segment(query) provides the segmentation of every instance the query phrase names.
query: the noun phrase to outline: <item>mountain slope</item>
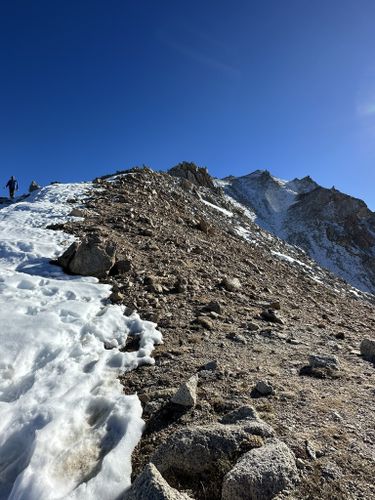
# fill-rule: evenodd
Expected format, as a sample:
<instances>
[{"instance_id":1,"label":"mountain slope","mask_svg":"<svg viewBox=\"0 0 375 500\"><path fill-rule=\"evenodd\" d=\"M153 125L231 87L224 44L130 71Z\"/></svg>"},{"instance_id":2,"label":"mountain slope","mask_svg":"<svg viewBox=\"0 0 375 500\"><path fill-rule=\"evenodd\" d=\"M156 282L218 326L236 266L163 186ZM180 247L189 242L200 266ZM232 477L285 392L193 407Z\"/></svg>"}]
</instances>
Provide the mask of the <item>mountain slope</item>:
<instances>
[{"instance_id":1,"label":"mountain slope","mask_svg":"<svg viewBox=\"0 0 375 500\"><path fill-rule=\"evenodd\" d=\"M283 181L274 177L267 171L257 171L251 174L237 178L231 177L217 182L228 195L250 209L254 215L254 219L258 224L286 241L303 249L322 266L330 270L356 287L366 292L375 293L375 214L369 210L364 202L342 193L333 188L328 190L320 186L309 177L287 181Z\"/></svg>"}]
</instances>

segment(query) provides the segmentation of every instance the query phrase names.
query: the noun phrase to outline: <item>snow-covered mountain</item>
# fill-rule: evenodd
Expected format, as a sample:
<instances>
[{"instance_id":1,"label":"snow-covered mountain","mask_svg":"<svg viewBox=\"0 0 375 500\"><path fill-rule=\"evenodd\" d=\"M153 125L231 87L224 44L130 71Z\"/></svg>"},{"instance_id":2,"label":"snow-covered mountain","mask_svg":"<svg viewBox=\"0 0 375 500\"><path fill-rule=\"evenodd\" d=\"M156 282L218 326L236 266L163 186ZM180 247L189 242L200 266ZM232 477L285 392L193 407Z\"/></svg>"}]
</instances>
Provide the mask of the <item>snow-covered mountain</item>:
<instances>
[{"instance_id":1,"label":"snow-covered mountain","mask_svg":"<svg viewBox=\"0 0 375 500\"><path fill-rule=\"evenodd\" d=\"M290 243L301 247L322 266L328 269L363 291L375 293L375 213L370 211L363 201L342 193L334 188L328 189L320 186L309 176L288 181L278 179L265 170L258 170L248 175L240 177L230 177L216 182L229 196L248 208L253 214L254 221L264 228Z\"/></svg>"}]
</instances>

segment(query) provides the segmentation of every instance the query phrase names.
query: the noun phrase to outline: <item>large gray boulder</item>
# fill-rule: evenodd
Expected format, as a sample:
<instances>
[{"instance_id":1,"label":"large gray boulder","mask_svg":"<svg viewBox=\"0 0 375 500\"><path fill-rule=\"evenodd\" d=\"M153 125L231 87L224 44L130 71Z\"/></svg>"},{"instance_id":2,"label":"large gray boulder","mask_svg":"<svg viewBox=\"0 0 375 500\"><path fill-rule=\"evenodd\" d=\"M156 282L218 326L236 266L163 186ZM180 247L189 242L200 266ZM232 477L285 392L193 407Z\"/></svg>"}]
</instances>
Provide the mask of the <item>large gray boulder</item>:
<instances>
[{"instance_id":1,"label":"large gray boulder","mask_svg":"<svg viewBox=\"0 0 375 500\"><path fill-rule=\"evenodd\" d=\"M116 246L112 243L94 236L86 238L80 243L75 242L65 251L63 255L59 257L58 262L66 271L72 274L87 276L103 277L108 274L115 262Z\"/></svg>"},{"instance_id":2,"label":"large gray boulder","mask_svg":"<svg viewBox=\"0 0 375 500\"><path fill-rule=\"evenodd\" d=\"M222 500L269 500L283 490L292 487L298 479L298 473L295 461L295 456L286 444L275 439L270 441L262 447L247 452L224 478L222 493Z\"/></svg>"},{"instance_id":3,"label":"large gray boulder","mask_svg":"<svg viewBox=\"0 0 375 500\"><path fill-rule=\"evenodd\" d=\"M125 493L124 500L191 500L191 497L173 488L168 484L154 465L149 463L142 472L136 479L129 490Z\"/></svg>"},{"instance_id":4,"label":"large gray boulder","mask_svg":"<svg viewBox=\"0 0 375 500\"><path fill-rule=\"evenodd\" d=\"M264 422L257 420L245 420L239 424L225 425L217 423L205 426L198 426L182 429L174 433L162 444L155 451L151 459L161 473L168 479L169 474L180 473L187 475L201 474L212 470L218 460L236 460L243 453L255 446L261 446L263 442L262 437L270 437L274 435L273 429Z\"/></svg>"}]
</instances>

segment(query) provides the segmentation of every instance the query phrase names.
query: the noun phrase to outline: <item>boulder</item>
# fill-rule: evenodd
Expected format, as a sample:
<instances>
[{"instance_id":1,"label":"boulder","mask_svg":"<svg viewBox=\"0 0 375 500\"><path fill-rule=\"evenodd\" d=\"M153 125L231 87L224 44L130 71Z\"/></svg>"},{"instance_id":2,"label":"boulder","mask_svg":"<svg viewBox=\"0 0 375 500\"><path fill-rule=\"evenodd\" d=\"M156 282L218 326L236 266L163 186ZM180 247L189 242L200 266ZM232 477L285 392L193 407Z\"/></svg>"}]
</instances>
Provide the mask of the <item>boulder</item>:
<instances>
[{"instance_id":1,"label":"boulder","mask_svg":"<svg viewBox=\"0 0 375 500\"><path fill-rule=\"evenodd\" d=\"M222 500L267 500L272 498L284 489L289 488L295 484L298 479L298 473L294 455L287 445L275 439L270 441L260 448L253 449L245 454L236 464L230 472L224 477L222 493Z\"/></svg>"},{"instance_id":2,"label":"boulder","mask_svg":"<svg viewBox=\"0 0 375 500\"><path fill-rule=\"evenodd\" d=\"M197 398L197 389L198 377L199 376L195 375L190 377L188 381L182 384L178 389L174 396L172 397L171 402L174 404L185 407L191 407L195 406Z\"/></svg>"},{"instance_id":3,"label":"boulder","mask_svg":"<svg viewBox=\"0 0 375 500\"><path fill-rule=\"evenodd\" d=\"M182 474L190 476L211 472L219 460L235 460L243 453L256 446L261 446L263 442L262 437L270 437L274 435L273 429L263 421L249 419L234 425L225 425L217 423L205 426L196 426L179 430L173 434L162 444L155 451L151 459L161 473L168 479L168 474Z\"/></svg>"},{"instance_id":4,"label":"boulder","mask_svg":"<svg viewBox=\"0 0 375 500\"><path fill-rule=\"evenodd\" d=\"M140 475L136 479L128 491L124 494L124 500L143 500L147 499L152 500L192 500L187 494L181 493L177 490L173 488L168 484L154 465L150 462L144 469Z\"/></svg>"},{"instance_id":5,"label":"boulder","mask_svg":"<svg viewBox=\"0 0 375 500\"><path fill-rule=\"evenodd\" d=\"M108 274L114 263L116 250L115 245L108 241L104 241L97 237L89 237L84 239L81 243L74 242L57 261L67 272L78 275L102 277Z\"/></svg>"},{"instance_id":6,"label":"boulder","mask_svg":"<svg viewBox=\"0 0 375 500\"><path fill-rule=\"evenodd\" d=\"M360 345L360 352L363 357L367 360L375 362L375 339L371 339L367 338L363 339Z\"/></svg>"}]
</instances>

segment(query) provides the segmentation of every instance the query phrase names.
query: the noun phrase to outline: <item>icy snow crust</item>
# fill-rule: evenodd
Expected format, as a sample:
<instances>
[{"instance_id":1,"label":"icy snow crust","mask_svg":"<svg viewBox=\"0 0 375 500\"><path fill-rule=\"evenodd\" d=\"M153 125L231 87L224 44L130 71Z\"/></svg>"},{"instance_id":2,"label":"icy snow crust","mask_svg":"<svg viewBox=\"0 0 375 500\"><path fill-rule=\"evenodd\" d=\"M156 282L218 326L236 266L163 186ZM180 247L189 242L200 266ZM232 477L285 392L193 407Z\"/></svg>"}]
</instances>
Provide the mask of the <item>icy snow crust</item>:
<instances>
[{"instance_id":1,"label":"icy snow crust","mask_svg":"<svg viewBox=\"0 0 375 500\"><path fill-rule=\"evenodd\" d=\"M111 287L97 283L97 279L68 276L48 262L61 253L73 238L61 232L44 229L46 225L65 221L71 208L66 202L67 198L82 197L89 186L82 185L54 185L43 189L26 200L0 210L0 486L0 499L34 500L65 499L115 500L130 484L131 454L142 433L141 406L137 395L125 396L117 377L119 373L153 361L150 357L154 344L161 342L161 336L153 323L141 321L137 313L125 318L122 307L109 304L106 300ZM140 336L140 347L137 352L127 353L120 351L128 335Z\"/></svg>"}]
</instances>

